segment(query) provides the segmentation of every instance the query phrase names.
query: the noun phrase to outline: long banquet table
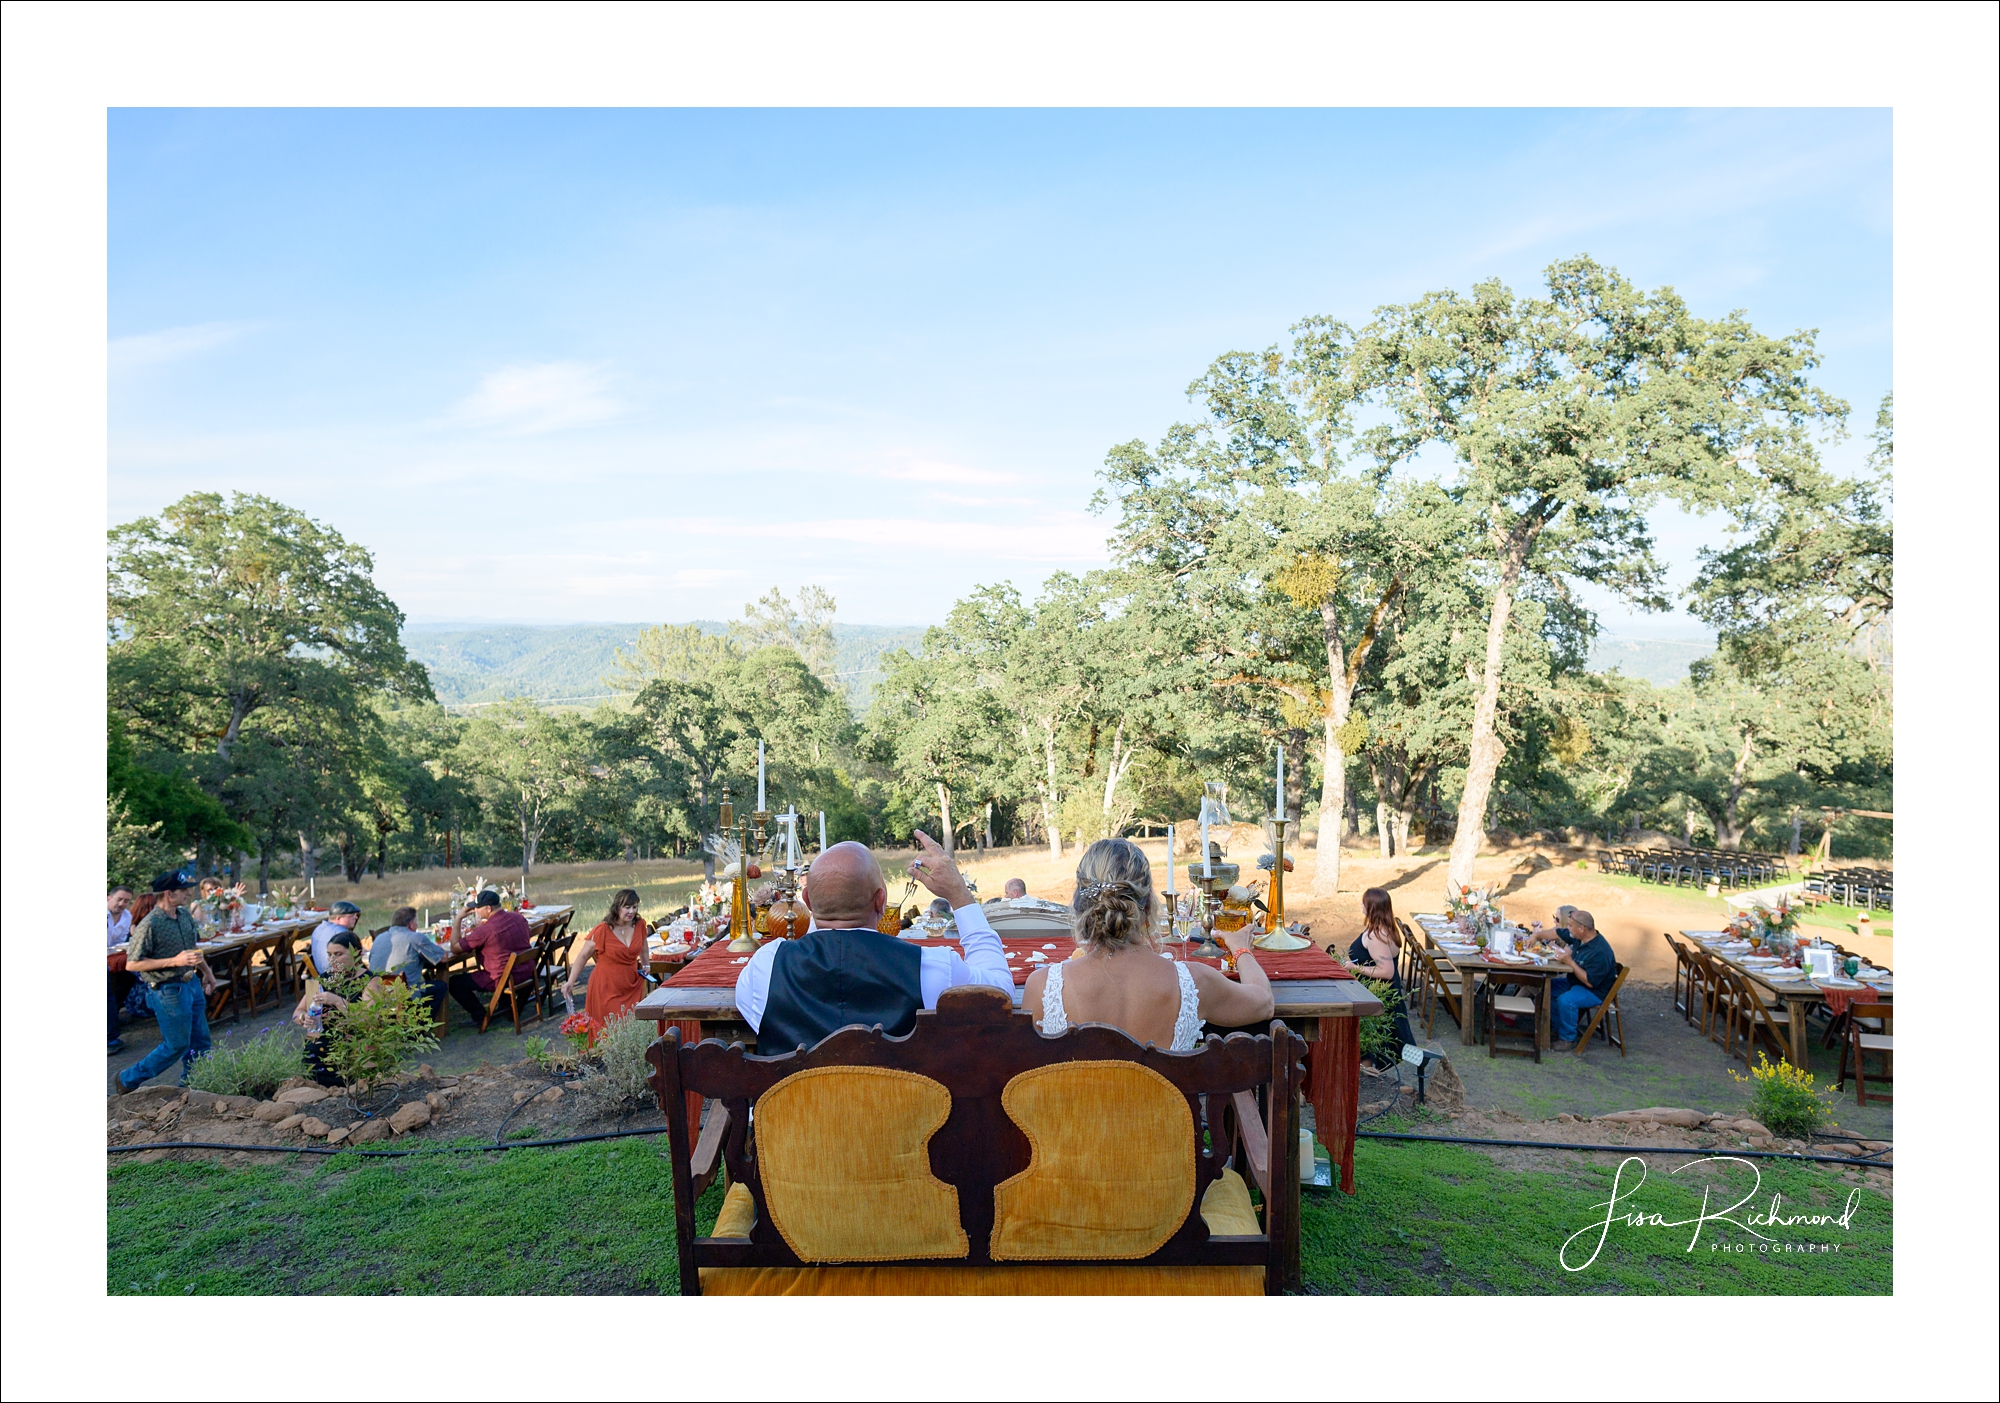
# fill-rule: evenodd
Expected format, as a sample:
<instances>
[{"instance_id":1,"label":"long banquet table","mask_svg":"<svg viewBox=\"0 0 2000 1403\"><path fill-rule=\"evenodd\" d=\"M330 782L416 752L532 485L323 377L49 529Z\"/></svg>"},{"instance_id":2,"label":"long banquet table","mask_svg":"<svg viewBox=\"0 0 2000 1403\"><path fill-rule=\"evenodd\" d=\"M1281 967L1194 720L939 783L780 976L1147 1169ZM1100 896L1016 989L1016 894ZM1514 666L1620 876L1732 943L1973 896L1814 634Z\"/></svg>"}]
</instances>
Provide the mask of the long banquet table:
<instances>
[{"instance_id":1,"label":"long banquet table","mask_svg":"<svg viewBox=\"0 0 2000 1403\"><path fill-rule=\"evenodd\" d=\"M1807 1012L1815 1003L1827 1003L1834 1014L1842 1012L1850 1001L1893 1002L1893 971L1879 969L1863 970L1861 979L1851 982L1818 982L1796 970L1744 964L1742 951L1724 948L1725 931L1680 931L1681 936L1699 946L1706 955L1730 966L1734 972L1780 999L1786 1008L1789 1039L1788 1059L1795 1067L1810 1068L1807 1034Z\"/></svg>"},{"instance_id":2,"label":"long banquet table","mask_svg":"<svg viewBox=\"0 0 2000 1403\"><path fill-rule=\"evenodd\" d=\"M1382 1004L1361 983L1347 976L1316 947L1308 952L1256 952L1272 984L1275 1014L1308 1041L1306 1100L1314 1107L1318 1136L1339 1168L1341 1190L1354 1192L1354 1150L1359 1094L1359 1019L1384 1012ZM685 1042L711 1036L749 1041L755 1037L737 1011L734 1000L734 972L749 956L730 956L720 940L693 960L672 980L653 990L637 1007L636 1015L657 1022L663 1034L668 1023L678 1026ZM1049 963L1067 959L1075 945L1066 939L1002 939L1017 976L1012 998L1019 1009L1032 953L1041 952ZM1344 977L1283 978L1287 966L1301 967L1313 955ZM1237 1030L1212 1026L1207 1031L1225 1034ZM913 943L953 945L953 941L921 941ZM713 972L704 968L710 960L719 964ZM1242 1031L1257 1033L1268 1029L1253 1026ZM691 1117L698 1118L699 1106L691 1106Z\"/></svg>"}]
</instances>

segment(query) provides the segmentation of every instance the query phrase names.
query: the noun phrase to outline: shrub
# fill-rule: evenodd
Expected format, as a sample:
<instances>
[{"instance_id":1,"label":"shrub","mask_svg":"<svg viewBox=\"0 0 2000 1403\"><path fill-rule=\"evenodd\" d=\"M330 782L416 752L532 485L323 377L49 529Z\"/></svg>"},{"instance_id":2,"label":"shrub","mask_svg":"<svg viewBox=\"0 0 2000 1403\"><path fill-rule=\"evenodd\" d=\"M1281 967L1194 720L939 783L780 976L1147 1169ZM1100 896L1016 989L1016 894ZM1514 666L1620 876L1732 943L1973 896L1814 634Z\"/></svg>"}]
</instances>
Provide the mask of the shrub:
<instances>
[{"instance_id":1,"label":"shrub","mask_svg":"<svg viewBox=\"0 0 2000 1403\"><path fill-rule=\"evenodd\" d=\"M549 1051L549 1040L544 1037L529 1037L522 1040L522 1050L526 1059L533 1062L539 1067L546 1069L551 1066L553 1060Z\"/></svg>"},{"instance_id":2,"label":"shrub","mask_svg":"<svg viewBox=\"0 0 2000 1403\"><path fill-rule=\"evenodd\" d=\"M1751 1114L1775 1134L1791 1138L1805 1138L1829 1121L1829 1105L1824 1094L1816 1089L1813 1074L1795 1067L1788 1062L1771 1063L1766 1053L1759 1051L1759 1064L1747 1077L1731 1071L1732 1079L1751 1084Z\"/></svg>"},{"instance_id":3,"label":"shrub","mask_svg":"<svg viewBox=\"0 0 2000 1403\"><path fill-rule=\"evenodd\" d=\"M267 1100L289 1078L303 1074L302 1037L286 1024L234 1045L220 1041L208 1055L196 1060L187 1072L187 1086L220 1095L245 1095Z\"/></svg>"},{"instance_id":4,"label":"shrub","mask_svg":"<svg viewBox=\"0 0 2000 1403\"><path fill-rule=\"evenodd\" d=\"M646 1053L657 1034L653 1024L628 1015L610 1020L598 1035L594 1049L600 1063L587 1069L577 1085L577 1090L604 1112L626 1111L653 1099Z\"/></svg>"},{"instance_id":5,"label":"shrub","mask_svg":"<svg viewBox=\"0 0 2000 1403\"><path fill-rule=\"evenodd\" d=\"M1387 1060L1400 1056L1401 1044L1395 1033L1395 1016L1402 1003L1402 996L1390 981L1363 977L1360 981L1383 1004L1383 1013L1361 1019L1358 1030L1361 1056L1368 1059Z\"/></svg>"},{"instance_id":6,"label":"shrub","mask_svg":"<svg viewBox=\"0 0 2000 1403\"><path fill-rule=\"evenodd\" d=\"M395 979L381 984L372 995L351 1001L346 1009L327 1019L325 1062L336 1075L349 1084L389 1077L410 1057L435 1049L434 1022L426 999L414 995L409 985Z\"/></svg>"}]
</instances>

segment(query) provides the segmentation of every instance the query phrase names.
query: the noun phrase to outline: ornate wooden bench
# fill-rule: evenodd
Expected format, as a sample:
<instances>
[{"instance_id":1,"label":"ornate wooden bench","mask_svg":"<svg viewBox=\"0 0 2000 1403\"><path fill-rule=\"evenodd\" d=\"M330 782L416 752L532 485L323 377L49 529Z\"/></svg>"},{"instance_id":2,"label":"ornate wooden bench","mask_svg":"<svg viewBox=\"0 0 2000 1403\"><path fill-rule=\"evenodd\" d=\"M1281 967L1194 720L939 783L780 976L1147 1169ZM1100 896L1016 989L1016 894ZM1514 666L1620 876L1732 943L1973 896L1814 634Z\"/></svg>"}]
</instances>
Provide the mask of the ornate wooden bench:
<instances>
[{"instance_id":1,"label":"ornate wooden bench","mask_svg":"<svg viewBox=\"0 0 2000 1403\"><path fill-rule=\"evenodd\" d=\"M714 1039L683 1047L677 1028L652 1044L653 1085L671 1134L679 1270L684 1294L1275 1294L1299 1284L1299 1179L1296 1163L1305 1042L1276 1020L1267 1034L1232 1033L1185 1054L1157 1050L1105 1025L1081 1025L1047 1039L997 991L975 986L950 990L905 1039L858 1027L839 1030L811 1049L768 1059ZM694 1204L722 1171L729 1187L713 1233L697 1237ZM696 1144L689 1092L709 1099ZM1262 1222L1249 1192L1253 1180L1262 1196Z\"/></svg>"}]
</instances>

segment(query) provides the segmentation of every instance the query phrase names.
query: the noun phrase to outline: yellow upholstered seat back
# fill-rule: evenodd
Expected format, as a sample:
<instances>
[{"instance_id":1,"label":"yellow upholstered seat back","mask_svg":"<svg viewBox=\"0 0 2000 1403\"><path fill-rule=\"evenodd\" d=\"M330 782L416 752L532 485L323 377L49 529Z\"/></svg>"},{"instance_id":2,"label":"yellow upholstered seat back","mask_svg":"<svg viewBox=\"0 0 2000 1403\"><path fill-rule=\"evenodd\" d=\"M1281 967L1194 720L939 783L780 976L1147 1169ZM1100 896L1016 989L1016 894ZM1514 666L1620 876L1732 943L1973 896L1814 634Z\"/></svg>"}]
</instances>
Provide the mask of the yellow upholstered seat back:
<instances>
[{"instance_id":1,"label":"yellow upholstered seat back","mask_svg":"<svg viewBox=\"0 0 2000 1403\"><path fill-rule=\"evenodd\" d=\"M757 1099L754 1123L758 1171L772 1224L795 1253L806 1262L885 1262L926 1258L963 1258L970 1244L959 1222L957 1190L931 1174L927 1145L949 1117L952 1097L940 1082L911 1072L868 1066L836 1066L804 1070L781 1080Z\"/></svg>"},{"instance_id":2,"label":"yellow upholstered seat back","mask_svg":"<svg viewBox=\"0 0 2000 1403\"><path fill-rule=\"evenodd\" d=\"M1159 1073L1131 1061L1080 1061L1040 1067L1013 1077L1002 1093L1003 1108L1029 1139L1033 1155L1027 1169L995 1186L991 1255L995 1261L1141 1258L1161 1248L1181 1226L1192 1206L1195 1182L1193 1118L1184 1095Z\"/></svg>"}]
</instances>

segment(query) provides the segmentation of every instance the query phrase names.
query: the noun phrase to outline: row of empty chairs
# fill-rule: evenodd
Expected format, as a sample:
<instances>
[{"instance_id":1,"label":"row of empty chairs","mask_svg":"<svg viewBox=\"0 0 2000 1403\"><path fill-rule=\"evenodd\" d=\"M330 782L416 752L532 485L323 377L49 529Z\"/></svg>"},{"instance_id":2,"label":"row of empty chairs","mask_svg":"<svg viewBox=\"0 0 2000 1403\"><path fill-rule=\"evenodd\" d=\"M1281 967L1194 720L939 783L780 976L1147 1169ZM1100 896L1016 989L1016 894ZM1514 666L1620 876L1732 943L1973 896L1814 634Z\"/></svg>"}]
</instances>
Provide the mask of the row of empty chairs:
<instances>
[{"instance_id":1,"label":"row of empty chairs","mask_svg":"<svg viewBox=\"0 0 2000 1403\"><path fill-rule=\"evenodd\" d=\"M1861 909L1893 909L1893 872L1861 868L1849 868L1810 874L1805 878L1805 889L1809 895Z\"/></svg>"},{"instance_id":2,"label":"row of empty chairs","mask_svg":"<svg viewBox=\"0 0 2000 1403\"><path fill-rule=\"evenodd\" d=\"M1619 873L1664 885L1700 887L1713 882L1726 889L1742 889L1790 878L1789 859L1779 855L1696 848L1617 848L1600 858L1600 870Z\"/></svg>"}]
</instances>

